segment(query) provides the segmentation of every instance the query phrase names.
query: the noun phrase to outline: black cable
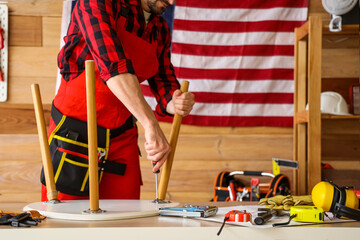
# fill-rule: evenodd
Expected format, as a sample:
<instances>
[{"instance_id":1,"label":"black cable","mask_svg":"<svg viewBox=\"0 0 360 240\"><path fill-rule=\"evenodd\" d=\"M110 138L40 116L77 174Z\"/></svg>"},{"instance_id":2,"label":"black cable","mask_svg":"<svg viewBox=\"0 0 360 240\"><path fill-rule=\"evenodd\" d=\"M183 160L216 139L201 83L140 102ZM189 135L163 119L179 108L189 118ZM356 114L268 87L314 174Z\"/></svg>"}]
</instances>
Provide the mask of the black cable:
<instances>
[{"instance_id":1,"label":"black cable","mask_svg":"<svg viewBox=\"0 0 360 240\"><path fill-rule=\"evenodd\" d=\"M221 227L220 228L217 234L219 236L222 231L223 227L224 227L227 220L229 220L229 217L225 217Z\"/></svg>"},{"instance_id":2,"label":"black cable","mask_svg":"<svg viewBox=\"0 0 360 240\"><path fill-rule=\"evenodd\" d=\"M287 225L289 224L291 220L297 216L297 214L294 214L290 216L288 221L283 223L275 223L272 225L273 227Z\"/></svg>"}]
</instances>

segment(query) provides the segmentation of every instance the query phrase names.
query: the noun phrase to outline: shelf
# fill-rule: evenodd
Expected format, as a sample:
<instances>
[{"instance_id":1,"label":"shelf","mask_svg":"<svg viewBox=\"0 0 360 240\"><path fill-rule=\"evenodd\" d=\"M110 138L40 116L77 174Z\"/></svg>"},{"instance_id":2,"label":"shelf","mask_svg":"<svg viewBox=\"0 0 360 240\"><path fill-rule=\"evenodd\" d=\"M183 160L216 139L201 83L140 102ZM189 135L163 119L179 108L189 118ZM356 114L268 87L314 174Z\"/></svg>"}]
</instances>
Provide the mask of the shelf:
<instances>
[{"instance_id":1,"label":"shelf","mask_svg":"<svg viewBox=\"0 0 360 240\"><path fill-rule=\"evenodd\" d=\"M360 121L360 115L336 115L322 114L322 119L342 119L340 120L349 119L359 119Z\"/></svg>"},{"instance_id":2,"label":"shelf","mask_svg":"<svg viewBox=\"0 0 360 240\"><path fill-rule=\"evenodd\" d=\"M325 114L321 114L321 119L339 119L344 120L349 119L353 120L354 119L359 119L360 121L360 115L335 115ZM304 110L297 113L296 117L295 122L299 124L303 123L307 123L309 120L309 112L308 110Z\"/></svg>"},{"instance_id":3,"label":"shelf","mask_svg":"<svg viewBox=\"0 0 360 240\"><path fill-rule=\"evenodd\" d=\"M321 161L327 159L327 153L334 157L335 161L339 161L343 160L343 156L350 156L349 161L353 164L358 162L358 151L360 124L360 115L333 115L321 113L322 67L322 61L329 60L322 58L322 45L325 39L335 40L344 38L351 39L352 48L357 48L356 41L359 36L359 25L343 25L341 32L330 32L328 26L323 25L321 17L317 16L311 16L308 21L300 27L295 29L295 39L294 58L295 62L294 75L294 148L294 160L298 161L299 167L295 177L295 188L298 195L310 194L312 189L322 178ZM345 43L339 47L328 44L327 49L347 49Z\"/></svg>"},{"instance_id":4,"label":"shelf","mask_svg":"<svg viewBox=\"0 0 360 240\"><path fill-rule=\"evenodd\" d=\"M328 25L324 25L323 28L323 34L326 35L352 35L359 34L359 25L357 24L353 24L355 25L342 25L342 31L336 32L331 32Z\"/></svg>"}]
</instances>

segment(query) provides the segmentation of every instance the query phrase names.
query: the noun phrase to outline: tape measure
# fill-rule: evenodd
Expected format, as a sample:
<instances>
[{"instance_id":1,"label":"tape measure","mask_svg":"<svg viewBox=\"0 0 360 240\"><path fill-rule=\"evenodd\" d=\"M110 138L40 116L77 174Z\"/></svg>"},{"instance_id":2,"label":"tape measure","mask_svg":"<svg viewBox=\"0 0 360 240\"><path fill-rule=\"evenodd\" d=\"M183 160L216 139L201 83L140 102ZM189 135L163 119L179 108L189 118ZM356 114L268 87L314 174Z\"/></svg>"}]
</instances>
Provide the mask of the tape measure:
<instances>
[{"instance_id":1,"label":"tape measure","mask_svg":"<svg viewBox=\"0 0 360 240\"><path fill-rule=\"evenodd\" d=\"M218 233L216 234L219 236L226 222L250 222L251 220L251 213L246 212L246 210L241 211L237 210L233 210L225 214L224 220L220 229Z\"/></svg>"},{"instance_id":2,"label":"tape measure","mask_svg":"<svg viewBox=\"0 0 360 240\"><path fill-rule=\"evenodd\" d=\"M293 219L294 221L301 222L317 223L324 222L324 210L315 206L294 206L290 208L290 216L295 215Z\"/></svg>"},{"instance_id":3,"label":"tape measure","mask_svg":"<svg viewBox=\"0 0 360 240\"><path fill-rule=\"evenodd\" d=\"M242 211L236 210L232 210L226 214L224 219L228 218L227 219L226 221L233 222L249 222L251 219L251 214L246 212L246 210Z\"/></svg>"}]
</instances>

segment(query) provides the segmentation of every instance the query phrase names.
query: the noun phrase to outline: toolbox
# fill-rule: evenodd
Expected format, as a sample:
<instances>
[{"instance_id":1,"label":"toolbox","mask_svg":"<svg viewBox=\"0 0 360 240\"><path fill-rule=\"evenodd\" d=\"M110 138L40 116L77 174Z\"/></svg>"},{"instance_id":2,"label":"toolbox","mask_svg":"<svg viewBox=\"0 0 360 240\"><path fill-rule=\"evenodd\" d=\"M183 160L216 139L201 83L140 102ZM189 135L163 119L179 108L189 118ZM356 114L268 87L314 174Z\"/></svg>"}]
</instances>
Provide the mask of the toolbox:
<instances>
[{"instance_id":1,"label":"toolbox","mask_svg":"<svg viewBox=\"0 0 360 240\"><path fill-rule=\"evenodd\" d=\"M216 177L214 182L213 197L212 201L216 202L221 201L257 201L262 198L275 196L276 195L290 195L290 182L289 178L285 175L281 174L276 175L276 176L271 173L256 171L221 171ZM236 175L252 176L250 186L246 186ZM260 183L260 177L266 177L271 179L268 182Z\"/></svg>"}]
</instances>

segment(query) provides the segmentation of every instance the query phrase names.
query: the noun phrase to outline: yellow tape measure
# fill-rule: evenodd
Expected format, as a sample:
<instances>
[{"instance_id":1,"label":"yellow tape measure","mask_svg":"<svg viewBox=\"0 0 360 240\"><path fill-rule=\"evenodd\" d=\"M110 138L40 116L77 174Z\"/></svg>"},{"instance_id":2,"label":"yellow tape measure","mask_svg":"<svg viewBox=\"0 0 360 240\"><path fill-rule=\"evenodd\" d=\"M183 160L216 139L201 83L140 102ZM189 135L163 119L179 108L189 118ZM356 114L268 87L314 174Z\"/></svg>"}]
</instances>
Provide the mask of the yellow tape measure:
<instances>
[{"instance_id":1,"label":"yellow tape measure","mask_svg":"<svg viewBox=\"0 0 360 240\"><path fill-rule=\"evenodd\" d=\"M295 221L299 222L318 223L324 222L324 210L321 208L320 208L313 206L294 206L290 208L290 216L295 215L297 215L292 219Z\"/></svg>"}]
</instances>

